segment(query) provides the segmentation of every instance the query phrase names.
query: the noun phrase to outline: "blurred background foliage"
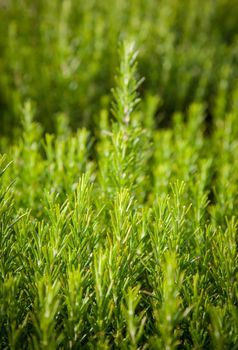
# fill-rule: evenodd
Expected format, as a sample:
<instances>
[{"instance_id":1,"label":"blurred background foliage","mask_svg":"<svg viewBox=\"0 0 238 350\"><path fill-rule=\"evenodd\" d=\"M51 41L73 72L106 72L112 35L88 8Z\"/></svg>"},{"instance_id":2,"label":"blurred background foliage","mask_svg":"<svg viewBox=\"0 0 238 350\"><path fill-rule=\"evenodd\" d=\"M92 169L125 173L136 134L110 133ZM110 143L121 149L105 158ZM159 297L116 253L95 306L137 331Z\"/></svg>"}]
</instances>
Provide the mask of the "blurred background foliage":
<instances>
[{"instance_id":1,"label":"blurred background foliage","mask_svg":"<svg viewBox=\"0 0 238 350\"><path fill-rule=\"evenodd\" d=\"M165 126L170 122L172 114L176 111L184 112L192 102L202 102L206 109L207 119L211 122L217 107L217 100L222 101L222 111L229 111L231 102L230 97L237 81L238 71L237 51L238 47L238 8L236 0L119 0L56 0L52 1L38 0L0 0L0 122L0 134L7 136L17 136L21 130L20 118L21 114L20 108L28 98L35 104L36 115L35 119L42 125L44 131L54 132L57 126L57 115L64 114L72 128L85 126L91 130L96 130L101 109L107 108L118 64L118 42L124 40L134 40L140 51L138 60L139 64L138 70L140 75L147 78L140 89L141 95L160 101L154 111L156 125ZM147 97L143 103L148 103Z\"/></svg>"}]
</instances>

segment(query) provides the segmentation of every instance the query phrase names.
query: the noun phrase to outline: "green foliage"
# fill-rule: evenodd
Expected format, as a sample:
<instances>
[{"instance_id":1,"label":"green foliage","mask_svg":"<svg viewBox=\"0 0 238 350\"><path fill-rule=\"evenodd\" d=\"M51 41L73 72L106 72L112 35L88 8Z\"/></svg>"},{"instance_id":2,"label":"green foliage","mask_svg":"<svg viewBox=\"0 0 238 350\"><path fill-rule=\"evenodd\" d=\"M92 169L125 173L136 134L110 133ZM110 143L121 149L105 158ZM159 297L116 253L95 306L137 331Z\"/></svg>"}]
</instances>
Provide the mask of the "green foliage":
<instances>
[{"instance_id":1,"label":"green foliage","mask_svg":"<svg viewBox=\"0 0 238 350\"><path fill-rule=\"evenodd\" d=\"M160 98L161 103L159 108L155 113L166 125L174 111L186 110L192 102L205 102L210 114L214 116L217 109L226 111L230 109L230 94L237 80L237 42L238 26L237 21L238 13L236 0L204 0L202 6L200 0L131 0L87 0L87 2L74 0L56 0L52 1L38 0L31 2L27 0L0 0L0 86L1 134L19 134L19 109L26 99L32 99L36 104L36 119L48 133L56 130L56 116L60 113L66 114L72 127L85 126L95 129L97 125L97 115L108 99L113 82L117 63L118 40L135 40L140 49L139 64L141 75L147 78L144 86L149 94Z\"/></svg>"},{"instance_id":2,"label":"green foliage","mask_svg":"<svg viewBox=\"0 0 238 350\"><path fill-rule=\"evenodd\" d=\"M171 128L154 129L153 114L160 102L156 95L150 94L141 103L138 97L142 82L137 78L136 52L131 42L123 42L120 47L120 63L112 96L113 120L105 104L98 115L98 127L94 136L86 129L71 130L67 113L57 114L55 133L44 133L41 123L35 121L39 107L28 99L21 110L23 134L6 147L10 142L2 142L2 146L8 153L0 159L0 349L236 349L238 340L238 290L237 217L238 149L237 107L236 101L237 88L232 89L229 112L225 113L223 87L217 96L212 129L207 131L206 106L200 102L191 103L185 113L177 111L173 115ZM52 13L41 23L51 27L52 32L42 27L43 32L53 36L61 56L54 58L61 62L68 57L68 34L65 24L72 14L70 8L74 2L65 1L57 8L55 1L40 9L41 2L36 2L41 12L49 8L60 13L60 21L56 30L51 23ZM174 39L173 20L164 1L162 9L161 45L169 45L167 55L171 55ZM84 28L85 35L95 34L99 47L103 21L95 20L95 28ZM171 11L181 11L180 3L170 0ZM193 14L201 27L210 26L194 12ZM195 35L190 30L191 23L187 20L185 38ZM85 2L83 15L87 14L86 8L96 6L96 2ZM149 0L142 8L146 7L158 13ZM198 6L197 1L192 1L190 6ZM111 42L115 34L112 26ZM116 6L127 5L119 1ZM138 24L131 23L135 31ZM231 24L229 34L234 29ZM84 24L91 21L83 19Z\"/></svg>"}]
</instances>

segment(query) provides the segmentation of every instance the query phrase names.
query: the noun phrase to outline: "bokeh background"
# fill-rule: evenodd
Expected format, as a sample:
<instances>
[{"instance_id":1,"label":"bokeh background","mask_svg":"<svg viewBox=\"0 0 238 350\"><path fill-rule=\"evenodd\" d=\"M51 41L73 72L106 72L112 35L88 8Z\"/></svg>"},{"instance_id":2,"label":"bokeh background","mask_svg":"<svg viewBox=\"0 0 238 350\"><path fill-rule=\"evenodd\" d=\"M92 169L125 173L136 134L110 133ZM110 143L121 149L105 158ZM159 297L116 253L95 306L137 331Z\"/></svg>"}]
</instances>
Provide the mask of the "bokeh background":
<instances>
[{"instance_id":1,"label":"bokeh background","mask_svg":"<svg viewBox=\"0 0 238 350\"><path fill-rule=\"evenodd\" d=\"M213 114L228 112L232 93L237 83L238 69L238 11L237 0L86 0L56 0L52 1L40 0L0 0L0 134L12 137L21 133L21 108L25 101L31 99L35 107L35 118L43 127L45 131L55 132L57 116L63 114L73 129L83 125L92 130L97 128L100 110L108 107L118 63L118 43L123 40L133 40L139 50L138 69L140 76L145 77L140 93L145 102L149 100L157 101L153 112L157 126L167 126L174 111L185 111L192 102L204 102L208 122L212 123Z\"/></svg>"}]
</instances>

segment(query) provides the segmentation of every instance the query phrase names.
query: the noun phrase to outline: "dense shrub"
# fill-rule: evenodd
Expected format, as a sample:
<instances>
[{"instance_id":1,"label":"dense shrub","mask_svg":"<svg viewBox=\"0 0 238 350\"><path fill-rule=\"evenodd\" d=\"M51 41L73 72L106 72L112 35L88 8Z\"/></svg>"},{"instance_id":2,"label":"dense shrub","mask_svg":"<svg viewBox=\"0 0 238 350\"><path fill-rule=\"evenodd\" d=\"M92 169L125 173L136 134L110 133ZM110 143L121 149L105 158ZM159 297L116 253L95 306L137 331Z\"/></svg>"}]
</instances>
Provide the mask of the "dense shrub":
<instances>
[{"instance_id":1,"label":"dense shrub","mask_svg":"<svg viewBox=\"0 0 238 350\"><path fill-rule=\"evenodd\" d=\"M214 107L213 126L208 135L206 123L206 104L192 102L185 113L177 112L173 115L171 128L155 129L154 116L158 101L155 96L149 96L139 105L138 91L142 86L136 77L136 52L129 42L120 47L121 59L112 100L113 120L107 108L101 108L94 139L86 128L71 132L64 114L56 118L56 134L44 134L41 126L33 118L37 112L31 102L26 102L22 110L23 135L8 148L7 156L1 156L0 189L0 319L1 349L235 349L238 343L237 216L238 153L237 90L233 89L230 96L230 112L225 114L226 90L222 84Z\"/></svg>"}]
</instances>

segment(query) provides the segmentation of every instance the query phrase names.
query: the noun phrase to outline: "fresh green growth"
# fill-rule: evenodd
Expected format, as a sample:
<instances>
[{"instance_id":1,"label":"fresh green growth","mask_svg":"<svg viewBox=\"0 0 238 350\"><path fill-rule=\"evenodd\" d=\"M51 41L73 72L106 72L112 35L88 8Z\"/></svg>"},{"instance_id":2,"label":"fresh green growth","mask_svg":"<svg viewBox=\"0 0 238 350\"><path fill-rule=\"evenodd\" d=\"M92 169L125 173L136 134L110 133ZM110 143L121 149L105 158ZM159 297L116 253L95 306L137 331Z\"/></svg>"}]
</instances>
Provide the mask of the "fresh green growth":
<instances>
[{"instance_id":1,"label":"fresh green growth","mask_svg":"<svg viewBox=\"0 0 238 350\"><path fill-rule=\"evenodd\" d=\"M138 91L142 85L137 76L136 53L133 44L126 42L120 46L120 63L112 96L113 119L110 118L110 111L103 107L97 117L99 126L94 138L85 128L72 133L66 114L57 115L56 134L44 134L41 125L35 122L36 109L31 101L26 102L22 109L23 135L15 141L0 160L0 332L1 349L168 349L236 349L238 342L238 261L237 246L238 214L238 158L237 89L232 89L230 113L225 113L222 88L217 98L212 130L207 133L204 103L191 103L186 113L175 112L171 128L155 130L152 116L159 100L151 95L140 104ZM67 54L67 41L64 37L65 30L63 17L59 27L61 42L57 41L63 56ZM67 10L70 2L63 1Z\"/></svg>"}]
</instances>

